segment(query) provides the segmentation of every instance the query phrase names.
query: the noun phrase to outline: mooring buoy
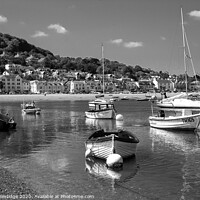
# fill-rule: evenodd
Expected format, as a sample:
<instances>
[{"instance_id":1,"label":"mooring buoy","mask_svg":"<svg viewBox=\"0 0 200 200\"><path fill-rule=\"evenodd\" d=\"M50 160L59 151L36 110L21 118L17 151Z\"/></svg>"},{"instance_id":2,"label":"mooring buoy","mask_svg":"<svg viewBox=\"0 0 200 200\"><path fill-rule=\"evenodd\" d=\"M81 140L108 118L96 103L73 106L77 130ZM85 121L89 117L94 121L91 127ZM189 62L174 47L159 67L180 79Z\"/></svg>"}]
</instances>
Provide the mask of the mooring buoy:
<instances>
[{"instance_id":1,"label":"mooring buoy","mask_svg":"<svg viewBox=\"0 0 200 200\"><path fill-rule=\"evenodd\" d=\"M116 115L116 120L121 121L123 120L123 115L119 114Z\"/></svg>"},{"instance_id":2,"label":"mooring buoy","mask_svg":"<svg viewBox=\"0 0 200 200\"><path fill-rule=\"evenodd\" d=\"M117 154L113 153L115 154L110 154L106 160L106 166L110 168L118 168L123 166L123 158L118 154Z\"/></svg>"}]
</instances>

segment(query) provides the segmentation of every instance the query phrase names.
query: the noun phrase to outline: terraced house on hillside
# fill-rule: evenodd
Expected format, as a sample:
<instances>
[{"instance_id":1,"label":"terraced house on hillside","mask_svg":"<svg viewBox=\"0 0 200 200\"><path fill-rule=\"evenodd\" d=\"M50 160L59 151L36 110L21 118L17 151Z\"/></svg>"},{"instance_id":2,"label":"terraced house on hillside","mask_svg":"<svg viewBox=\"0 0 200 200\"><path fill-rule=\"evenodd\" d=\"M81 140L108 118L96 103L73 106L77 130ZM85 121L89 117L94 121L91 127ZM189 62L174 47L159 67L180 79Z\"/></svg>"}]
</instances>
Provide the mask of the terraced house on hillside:
<instances>
[{"instance_id":1,"label":"terraced house on hillside","mask_svg":"<svg viewBox=\"0 0 200 200\"><path fill-rule=\"evenodd\" d=\"M24 89L23 85L23 81L21 77L18 75L1 75L0 78L1 84L2 82L1 87L1 92L6 93L23 93Z\"/></svg>"}]
</instances>

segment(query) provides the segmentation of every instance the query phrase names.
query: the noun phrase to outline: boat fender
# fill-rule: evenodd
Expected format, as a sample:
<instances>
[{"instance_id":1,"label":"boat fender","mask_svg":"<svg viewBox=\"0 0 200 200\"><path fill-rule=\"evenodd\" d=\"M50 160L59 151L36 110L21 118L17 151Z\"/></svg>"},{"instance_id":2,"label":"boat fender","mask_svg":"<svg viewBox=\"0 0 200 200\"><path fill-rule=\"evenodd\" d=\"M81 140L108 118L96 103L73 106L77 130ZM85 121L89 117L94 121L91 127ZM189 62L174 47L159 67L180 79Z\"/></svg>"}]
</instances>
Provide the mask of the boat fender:
<instances>
[{"instance_id":1,"label":"boat fender","mask_svg":"<svg viewBox=\"0 0 200 200\"><path fill-rule=\"evenodd\" d=\"M106 166L109 168L118 168L123 167L123 158L118 154L117 154L113 153L115 154L110 154L106 160Z\"/></svg>"},{"instance_id":2,"label":"boat fender","mask_svg":"<svg viewBox=\"0 0 200 200\"><path fill-rule=\"evenodd\" d=\"M119 114L116 115L116 120L121 121L123 121L123 115Z\"/></svg>"},{"instance_id":3,"label":"boat fender","mask_svg":"<svg viewBox=\"0 0 200 200\"><path fill-rule=\"evenodd\" d=\"M92 153L90 149L87 149L85 153L85 158L91 157L92 155Z\"/></svg>"}]
</instances>

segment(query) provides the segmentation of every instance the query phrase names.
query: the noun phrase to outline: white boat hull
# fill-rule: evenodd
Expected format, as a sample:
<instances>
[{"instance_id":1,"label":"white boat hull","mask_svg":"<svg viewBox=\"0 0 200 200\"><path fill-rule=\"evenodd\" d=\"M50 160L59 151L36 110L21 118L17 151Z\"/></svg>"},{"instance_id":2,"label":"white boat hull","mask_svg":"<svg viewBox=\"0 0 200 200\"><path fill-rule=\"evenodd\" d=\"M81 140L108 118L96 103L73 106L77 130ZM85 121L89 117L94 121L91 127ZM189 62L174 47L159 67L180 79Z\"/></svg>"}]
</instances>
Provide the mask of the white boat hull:
<instances>
[{"instance_id":1,"label":"white boat hull","mask_svg":"<svg viewBox=\"0 0 200 200\"><path fill-rule=\"evenodd\" d=\"M32 109L22 109L22 112L28 114L40 114L41 110L38 108L34 108Z\"/></svg>"},{"instance_id":2,"label":"white boat hull","mask_svg":"<svg viewBox=\"0 0 200 200\"><path fill-rule=\"evenodd\" d=\"M93 110L87 111L86 110L85 115L87 118L96 119L114 119L116 116L116 114L114 110L112 109L105 109L107 110L91 111Z\"/></svg>"},{"instance_id":3,"label":"white boat hull","mask_svg":"<svg viewBox=\"0 0 200 200\"><path fill-rule=\"evenodd\" d=\"M171 100L168 100L170 101L164 100L158 101L156 105L161 108L170 108L185 109L183 108L187 109L200 110L200 102L199 100L183 99L175 99Z\"/></svg>"},{"instance_id":4,"label":"white boat hull","mask_svg":"<svg viewBox=\"0 0 200 200\"><path fill-rule=\"evenodd\" d=\"M99 142L98 141L94 143L93 142L89 143L91 142L86 143L86 150L88 149L92 152L92 156L103 159L107 159L109 155L114 153L113 151L112 140L107 140L109 141ZM123 158L127 158L135 155L136 153L136 151L137 143L131 143L120 141L115 140L114 143L114 145L115 153L120 155Z\"/></svg>"},{"instance_id":5,"label":"white boat hull","mask_svg":"<svg viewBox=\"0 0 200 200\"><path fill-rule=\"evenodd\" d=\"M200 114L197 114L193 115L184 116L174 117L162 117L150 116L149 119L150 126L155 128L168 129L179 129L188 130L192 130L196 129L199 125L200 121Z\"/></svg>"}]
</instances>

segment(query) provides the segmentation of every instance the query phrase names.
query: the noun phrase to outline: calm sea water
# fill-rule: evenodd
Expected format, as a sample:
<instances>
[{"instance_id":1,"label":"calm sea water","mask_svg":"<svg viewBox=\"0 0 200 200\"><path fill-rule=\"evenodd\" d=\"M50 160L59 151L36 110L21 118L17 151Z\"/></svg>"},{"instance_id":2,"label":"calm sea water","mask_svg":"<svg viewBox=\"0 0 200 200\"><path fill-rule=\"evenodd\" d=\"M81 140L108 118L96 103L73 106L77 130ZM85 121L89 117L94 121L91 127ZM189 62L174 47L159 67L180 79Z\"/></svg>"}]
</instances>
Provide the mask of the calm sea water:
<instances>
[{"instance_id":1,"label":"calm sea water","mask_svg":"<svg viewBox=\"0 0 200 200\"><path fill-rule=\"evenodd\" d=\"M8 112L13 115L17 123L17 127L16 131L0 134L0 165L15 174L27 183L41 195L52 195L54 197L58 196L63 199L67 199L67 195L77 195L73 197L79 199L84 196L84 199L120 199L125 200L134 199L191 200L200 199L200 142L197 136L191 132L172 132L150 128L148 122L148 117L151 113L150 103L127 100L116 102L115 104L117 111L124 116L124 122L117 122L113 120L91 120L85 118L84 113L88 108L88 101L82 101L36 102L42 110L41 115L34 116L30 115L23 115L20 106L20 102L14 102L1 103L1 111ZM109 130L121 127L131 131L139 138L140 142L138 145L136 158L125 161L123 169L118 171L113 171L106 168L105 162L95 159L86 161L84 156L85 152L85 148L84 143L90 134L100 127Z\"/></svg>"}]
</instances>

